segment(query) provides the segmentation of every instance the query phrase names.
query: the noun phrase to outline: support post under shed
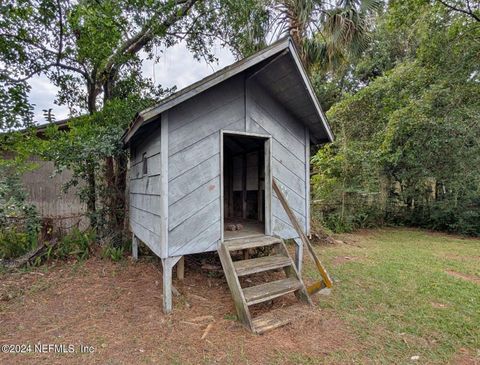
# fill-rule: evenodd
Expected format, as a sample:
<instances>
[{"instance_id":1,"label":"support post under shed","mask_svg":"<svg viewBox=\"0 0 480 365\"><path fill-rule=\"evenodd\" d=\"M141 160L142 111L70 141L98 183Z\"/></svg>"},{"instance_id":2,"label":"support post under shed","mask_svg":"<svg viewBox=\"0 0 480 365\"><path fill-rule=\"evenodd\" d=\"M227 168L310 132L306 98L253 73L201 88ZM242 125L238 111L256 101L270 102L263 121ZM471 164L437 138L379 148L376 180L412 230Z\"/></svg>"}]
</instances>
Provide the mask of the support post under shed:
<instances>
[{"instance_id":1,"label":"support post under shed","mask_svg":"<svg viewBox=\"0 0 480 365\"><path fill-rule=\"evenodd\" d=\"M177 279L181 281L185 280L184 279L185 263L185 259L183 255L179 260L176 266Z\"/></svg>"},{"instance_id":2,"label":"support post under shed","mask_svg":"<svg viewBox=\"0 0 480 365\"><path fill-rule=\"evenodd\" d=\"M303 243L301 239L299 238L297 238L293 241L295 241L295 265L298 272L301 277L303 258Z\"/></svg>"},{"instance_id":3,"label":"support post under shed","mask_svg":"<svg viewBox=\"0 0 480 365\"><path fill-rule=\"evenodd\" d=\"M137 260L138 258L138 244L139 246L138 238L134 235L136 234L132 234L132 256L134 260Z\"/></svg>"},{"instance_id":4,"label":"support post under shed","mask_svg":"<svg viewBox=\"0 0 480 365\"><path fill-rule=\"evenodd\" d=\"M182 256L175 257L170 257L162 259L163 275L163 310L166 315L171 312L173 307L172 300L172 274L174 265L177 263Z\"/></svg>"}]
</instances>

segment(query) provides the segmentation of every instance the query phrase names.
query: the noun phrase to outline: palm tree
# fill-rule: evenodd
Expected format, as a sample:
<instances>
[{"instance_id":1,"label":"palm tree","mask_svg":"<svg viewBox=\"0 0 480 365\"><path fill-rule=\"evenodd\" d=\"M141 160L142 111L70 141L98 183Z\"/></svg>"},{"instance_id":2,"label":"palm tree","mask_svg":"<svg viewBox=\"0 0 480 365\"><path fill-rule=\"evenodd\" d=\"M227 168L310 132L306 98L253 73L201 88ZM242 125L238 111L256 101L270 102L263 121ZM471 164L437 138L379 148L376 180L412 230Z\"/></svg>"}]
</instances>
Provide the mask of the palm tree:
<instances>
[{"instance_id":1,"label":"palm tree","mask_svg":"<svg viewBox=\"0 0 480 365\"><path fill-rule=\"evenodd\" d=\"M368 32L372 14L380 9L383 3L381 0L340 0L333 4L324 0L272 0L271 6L272 18L271 24L275 27L269 32L277 37L287 34L291 36L300 52L303 61L307 69L315 65L325 69L334 68L351 56L357 56L368 46Z\"/></svg>"}]
</instances>

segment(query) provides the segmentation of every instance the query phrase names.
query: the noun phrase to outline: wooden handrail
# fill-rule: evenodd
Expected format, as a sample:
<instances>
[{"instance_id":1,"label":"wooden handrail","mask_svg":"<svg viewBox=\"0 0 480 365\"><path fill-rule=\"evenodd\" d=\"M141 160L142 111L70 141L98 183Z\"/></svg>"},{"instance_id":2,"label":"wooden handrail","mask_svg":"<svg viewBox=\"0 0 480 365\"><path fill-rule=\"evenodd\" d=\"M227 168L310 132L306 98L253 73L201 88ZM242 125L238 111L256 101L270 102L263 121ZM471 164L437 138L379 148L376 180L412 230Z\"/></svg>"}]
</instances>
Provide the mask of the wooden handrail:
<instances>
[{"instance_id":1,"label":"wooden handrail","mask_svg":"<svg viewBox=\"0 0 480 365\"><path fill-rule=\"evenodd\" d=\"M276 183L275 179L273 177L272 182L272 186L275 192L288 216L294 228L298 234L304 246L306 246L308 251L316 266L323 280L324 285L328 288L332 288L333 283L329 275L320 261L316 255L307 236L303 231L301 226L293 212L290 207L283 193ZM315 283L308 287L308 290L310 294L319 290L323 287L319 283Z\"/></svg>"}]
</instances>

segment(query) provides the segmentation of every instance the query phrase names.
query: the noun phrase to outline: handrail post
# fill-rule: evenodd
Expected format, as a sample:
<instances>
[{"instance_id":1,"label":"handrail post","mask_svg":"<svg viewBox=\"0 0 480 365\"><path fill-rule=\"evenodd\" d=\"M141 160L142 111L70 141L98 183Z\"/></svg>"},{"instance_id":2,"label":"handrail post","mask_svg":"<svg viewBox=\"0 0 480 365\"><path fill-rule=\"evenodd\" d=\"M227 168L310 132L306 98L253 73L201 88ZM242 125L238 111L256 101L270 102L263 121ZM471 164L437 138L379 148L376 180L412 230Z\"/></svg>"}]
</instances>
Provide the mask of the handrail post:
<instances>
[{"instance_id":1,"label":"handrail post","mask_svg":"<svg viewBox=\"0 0 480 365\"><path fill-rule=\"evenodd\" d=\"M324 283L327 288L330 288L334 285L329 275L325 269L316 255L310 242L308 238L303 231L298 221L290 207L283 193L277 184L275 179L272 177L272 186L275 192L295 229L304 245L307 249L317 268L322 278Z\"/></svg>"}]
</instances>

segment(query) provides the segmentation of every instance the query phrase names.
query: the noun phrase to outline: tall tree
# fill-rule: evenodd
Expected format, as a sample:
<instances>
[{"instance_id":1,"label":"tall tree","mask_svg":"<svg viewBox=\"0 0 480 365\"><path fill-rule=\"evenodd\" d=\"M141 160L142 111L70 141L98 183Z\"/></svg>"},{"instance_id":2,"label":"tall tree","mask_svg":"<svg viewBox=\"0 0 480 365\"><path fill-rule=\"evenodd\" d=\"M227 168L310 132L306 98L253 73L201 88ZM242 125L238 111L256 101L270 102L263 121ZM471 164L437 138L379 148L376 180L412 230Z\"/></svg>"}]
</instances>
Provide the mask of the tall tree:
<instances>
[{"instance_id":1,"label":"tall tree","mask_svg":"<svg viewBox=\"0 0 480 365\"><path fill-rule=\"evenodd\" d=\"M287 35L291 37L299 50L305 66L320 66L324 69L336 67L350 56L359 54L368 46L369 33L374 24L373 15L382 8L384 1L380 0L342 0L334 2L323 0L268 0L235 2L226 0L224 4L228 9L227 13L234 14L236 21L225 28L231 30L224 33L223 41L230 46L238 57L245 57L262 48L273 40Z\"/></svg>"},{"instance_id":2,"label":"tall tree","mask_svg":"<svg viewBox=\"0 0 480 365\"><path fill-rule=\"evenodd\" d=\"M33 76L44 75L59 88L57 103L69 106L72 116L84 114L93 115L114 98L116 85L123 77L139 67L142 57L156 58L155 45L170 46L180 41L184 41L197 58L201 57L211 61L213 57L209 52L211 44L220 31L213 22L223 15L224 2L220 1L188 0L141 1L133 0L64 0L5 0L0 5L0 103L1 127L19 127L23 118L31 119L31 107L27 104L28 82ZM105 157L105 173L99 178L95 173L96 153L86 153L80 163L86 171L84 175L88 185L87 204L92 224L96 226L97 192L97 182L105 180L109 190L115 194L104 203L110 205L111 221L119 225L111 229L121 229L124 200L126 161L124 152Z\"/></svg>"},{"instance_id":3,"label":"tall tree","mask_svg":"<svg viewBox=\"0 0 480 365\"><path fill-rule=\"evenodd\" d=\"M339 63L349 55L358 55L368 46L368 32L372 25L371 15L380 9L383 2L379 0L342 0L333 4L328 1L316 0L273 0L277 31L281 34L290 34L300 51L302 59L307 67L319 65L323 68L338 67Z\"/></svg>"},{"instance_id":4,"label":"tall tree","mask_svg":"<svg viewBox=\"0 0 480 365\"><path fill-rule=\"evenodd\" d=\"M480 3L474 0L456 1L439 0L437 1L450 10L463 14L475 20L475 21L480 22Z\"/></svg>"},{"instance_id":5,"label":"tall tree","mask_svg":"<svg viewBox=\"0 0 480 365\"><path fill-rule=\"evenodd\" d=\"M342 229L382 223L383 219L390 222L478 235L480 214L480 90L478 63L480 33L477 21L467 14L449 9L438 2L423 0L393 1L379 23L372 46L358 65L362 69L356 75L362 78L363 86L334 105L327 114L338 139L328 148L319 151L314 159L317 172L313 191L318 198L326 202L326 219L331 227Z\"/></svg>"}]
</instances>

